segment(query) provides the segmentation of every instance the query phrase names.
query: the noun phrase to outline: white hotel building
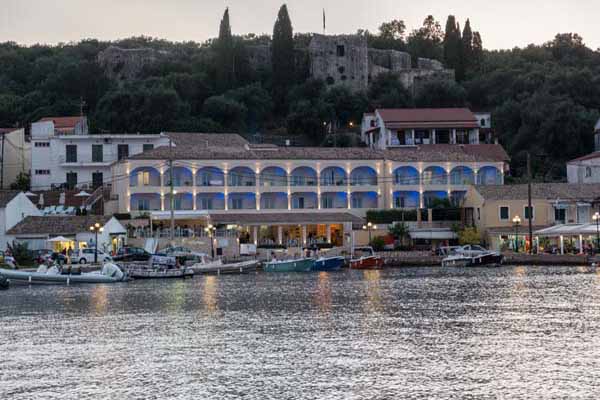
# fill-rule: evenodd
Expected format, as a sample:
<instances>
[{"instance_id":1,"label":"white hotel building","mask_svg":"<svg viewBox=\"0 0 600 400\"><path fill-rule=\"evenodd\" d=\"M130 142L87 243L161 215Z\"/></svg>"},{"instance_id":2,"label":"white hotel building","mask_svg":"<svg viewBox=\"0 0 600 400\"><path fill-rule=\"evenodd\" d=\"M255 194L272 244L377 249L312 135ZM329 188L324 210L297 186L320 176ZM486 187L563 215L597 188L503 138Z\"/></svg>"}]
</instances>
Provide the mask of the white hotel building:
<instances>
[{"instance_id":1,"label":"white hotel building","mask_svg":"<svg viewBox=\"0 0 600 400\"><path fill-rule=\"evenodd\" d=\"M468 111L469 119L466 123L471 135L477 138L473 144L457 144L453 138L451 143L437 144L409 143L356 148L280 147L269 145L252 145L236 134L170 134L175 144L174 148L163 147L121 160L113 166L113 192L118 198L119 212L159 214L171 208L168 157L173 157L173 182L176 192L174 202L176 212L192 224L195 215L209 218L215 223L250 225L257 227L277 227L276 242L282 242L282 225L298 222L302 227L304 242L308 231L326 232L329 240L332 224L338 224L337 229L351 230L351 223L359 223L369 209L411 209L426 208L435 199L451 199L459 203L471 184L496 185L503 184L509 157L499 144L480 144L476 117ZM420 114L427 124L432 124L436 115L448 119L453 113L421 110ZM438 120L435 128L450 126L450 133L466 121ZM412 139L417 132L411 129Z\"/></svg>"},{"instance_id":2,"label":"white hotel building","mask_svg":"<svg viewBox=\"0 0 600 400\"><path fill-rule=\"evenodd\" d=\"M168 139L165 135L127 134L89 134L86 117L50 117L31 124L31 180L32 190L43 190L61 186L93 189L104 184L109 184L111 179L111 164L124 158L168 144Z\"/></svg>"}]
</instances>

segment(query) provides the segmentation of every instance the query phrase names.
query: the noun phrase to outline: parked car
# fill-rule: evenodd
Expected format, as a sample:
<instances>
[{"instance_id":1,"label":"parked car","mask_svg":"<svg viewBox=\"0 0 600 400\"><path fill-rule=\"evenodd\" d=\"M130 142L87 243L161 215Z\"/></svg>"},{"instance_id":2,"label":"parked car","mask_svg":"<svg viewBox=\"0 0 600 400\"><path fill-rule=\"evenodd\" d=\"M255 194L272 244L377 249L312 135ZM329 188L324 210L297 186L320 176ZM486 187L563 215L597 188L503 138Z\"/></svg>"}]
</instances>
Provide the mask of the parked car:
<instances>
[{"instance_id":1,"label":"parked car","mask_svg":"<svg viewBox=\"0 0 600 400\"><path fill-rule=\"evenodd\" d=\"M123 247L118 250L117 254L112 259L117 262L122 261L128 262L131 261L147 261L151 258L151 254L145 250L141 248L135 247Z\"/></svg>"},{"instance_id":2,"label":"parked car","mask_svg":"<svg viewBox=\"0 0 600 400\"><path fill-rule=\"evenodd\" d=\"M95 259L95 248L86 248L84 249L80 249L72 254L71 259L72 263L85 264L89 262L93 262ZM98 262L108 262L112 261L112 257L108 254L98 249L97 256Z\"/></svg>"},{"instance_id":3,"label":"parked car","mask_svg":"<svg viewBox=\"0 0 600 400\"><path fill-rule=\"evenodd\" d=\"M174 247L168 247L162 250L160 253L168 256L177 257L203 257L208 256L204 253L196 252L186 247L180 246Z\"/></svg>"}]
</instances>

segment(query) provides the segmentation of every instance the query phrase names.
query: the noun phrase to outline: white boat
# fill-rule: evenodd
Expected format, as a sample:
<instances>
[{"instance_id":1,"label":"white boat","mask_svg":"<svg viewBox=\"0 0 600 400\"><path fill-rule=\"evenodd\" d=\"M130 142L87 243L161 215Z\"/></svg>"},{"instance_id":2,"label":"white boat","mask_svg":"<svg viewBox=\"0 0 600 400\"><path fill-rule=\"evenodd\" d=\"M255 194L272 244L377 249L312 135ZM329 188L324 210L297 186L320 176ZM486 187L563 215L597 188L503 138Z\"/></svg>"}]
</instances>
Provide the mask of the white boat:
<instances>
[{"instance_id":1,"label":"white boat","mask_svg":"<svg viewBox=\"0 0 600 400\"><path fill-rule=\"evenodd\" d=\"M225 264L224 265L220 259L219 260L197 263L189 267L196 273L209 274L214 273L219 275L222 274L239 274L253 272L257 270L258 261L252 260L235 263Z\"/></svg>"},{"instance_id":2,"label":"white boat","mask_svg":"<svg viewBox=\"0 0 600 400\"><path fill-rule=\"evenodd\" d=\"M59 268L55 266L49 267L45 265L40 265L36 271L28 271L0 269L0 275L5 277L11 282L17 282L33 284L40 283L64 283L68 284L81 283L113 283L127 281L128 277L117 265L110 263L105 263L101 270L87 273L72 274L72 273L63 274Z\"/></svg>"},{"instance_id":3,"label":"white boat","mask_svg":"<svg viewBox=\"0 0 600 400\"><path fill-rule=\"evenodd\" d=\"M499 252L491 251L477 245L467 245L454 249L450 255L442 260L442 267L459 267L494 266L498 266L502 264L503 260L503 256Z\"/></svg>"}]
</instances>

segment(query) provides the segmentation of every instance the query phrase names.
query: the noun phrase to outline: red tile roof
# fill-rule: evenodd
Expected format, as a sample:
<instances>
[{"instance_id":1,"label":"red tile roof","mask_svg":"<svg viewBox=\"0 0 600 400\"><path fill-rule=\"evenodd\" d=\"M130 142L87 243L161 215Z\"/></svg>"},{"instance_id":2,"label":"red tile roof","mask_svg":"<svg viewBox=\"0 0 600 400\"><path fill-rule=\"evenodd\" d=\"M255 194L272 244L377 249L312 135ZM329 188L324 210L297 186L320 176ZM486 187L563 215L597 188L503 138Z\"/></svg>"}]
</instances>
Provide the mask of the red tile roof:
<instances>
[{"instance_id":1,"label":"red tile roof","mask_svg":"<svg viewBox=\"0 0 600 400\"><path fill-rule=\"evenodd\" d=\"M72 117L45 117L37 122L42 122L53 121L56 129L74 129L78 122L82 121L86 117L77 116Z\"/></svg>"},{"instance_id":2,"label":"red tile roof","mask_svg":"<svg viewBox=\"0 0 600 400\"><path fill-rule=\"evenodd\" d=\"M577 162L590 160L600 158L600 151L598 151L587 155L571 160L567 163L573 163Z\"/></svg>"},{"instance_id":3,"label":"red tile roof","mask_svg":"<svg viewBox=\"0 0 600 400\"><path fill-rule=\"evenodd\" d=\"M387 128L395 129L414 128L478 128L479 126L475 116L468 108L423 108L421 109L380 109L376 110L383 120Z\"/></svg>"}]
</instances>

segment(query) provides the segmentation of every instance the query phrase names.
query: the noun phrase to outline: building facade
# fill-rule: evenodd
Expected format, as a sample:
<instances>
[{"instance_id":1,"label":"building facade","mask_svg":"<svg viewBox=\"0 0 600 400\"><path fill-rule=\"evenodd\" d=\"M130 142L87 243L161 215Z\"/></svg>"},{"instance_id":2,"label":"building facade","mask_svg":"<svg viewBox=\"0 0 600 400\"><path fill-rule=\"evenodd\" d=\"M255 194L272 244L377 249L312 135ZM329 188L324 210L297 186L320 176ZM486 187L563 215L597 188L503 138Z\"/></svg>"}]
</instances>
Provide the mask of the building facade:
<instances>
[{"instance_id":1,"label":"building facade","mask_svg":"<svg viewBox=\"0 0 600 400\"><path fill-rule=\"evenodd\" d=\"M0 167L2 178L0 181L0 190L10 187L21 173L26 174L30 172L31 164L31 142L25 138L25 129L0 128L0 141L1 163Z\"/></svg>"},{"instance_id":2,"label":"building facade","mask_svg":"<svg viewBox=\"0 0 600 400\"><path fill-rule=\"evenodd\" d=\"M171 134L176 145L171 149L163 147L118 162L113 167L113 195L118 198L118 211L135 215L169 211L172 203L176 211L191 215L195 212L217 219L226 214L260 214L264 220L285 221L281 215L310 214L316 226L311 228L329 238L331 234L327 226L319 227L319 214L337 213L362 218L370 209L411 209L426 208L436 201L448 199L459 205L471 184L503 185L508 157L500 145L439 145L380 150L365 148L280 147L268 145L251 145L236 135L185 134L177 136ZM170 199L171 177L174 188L174 200ZM238 143L238 146L225 146L215 142ZM168 162L170 156L174 158L172 172ZM271 235L281 241L281 233Z\"/></svg>"},{"instance_id":3,"label":"building facade","mask_svg":"<svg viewBox=\"0 0 600 400\"><path fill-rule=\"evenodd\" d=\"M168 144L168 139L165 135L119 134L89 134L86 117L66 117L62 118L45 118L31 125L31 144L32 148L31 169L31 184L33 190L43 190L57 187L80 188L93 188L110 183L111 164L121 159Z\"/></svg>"},{"instance_id":4,"label":"building facade","mask_svg":"<svg viewBox=\"0 0 600 400\"><path fill-rule=\"evenodd\" d=\"M585 156L572 160L567 163L567 177L569 183L575 183L598 184L600 183L600 120L596 123L595 130L595 147L594 152Z\"/></svg>"},{"instance_id":5,"label":"building facade","mask_svg":"<svg viewBox=\"0 0 600 400\"><path fill-rule=\"evenodd\" d=\"M599 210L600 202L600 185L573 184L563 183L534 183L532 187L532 211L528 207L528 192L527 185L485 186L476 186L469 188L464 204L467 225L474 225L482 234L484 240L492 249L513 248L516 234L521 249L526 247L529 214L531 211L533 230L540 230L554 225L571 224L587 224L591 222L593 214ZM517 215L521 221L517 227L513 220Z\"/></svg>"},{"instance_id":6,"label":"building facade","mask_svg":"<svg viewBox=\"0 0 600 400\"><path fill-rule=\"evenodd\" d=\"M491 134L491 117L489 113L474 113L465 108L443 108L441 109L377 109L372 113L364 114L361 126L361 139L368 146L374 149L386 149L402 147L442 144L463 145L486 143L494 143Z\"/></svg>"}]
</instances>

